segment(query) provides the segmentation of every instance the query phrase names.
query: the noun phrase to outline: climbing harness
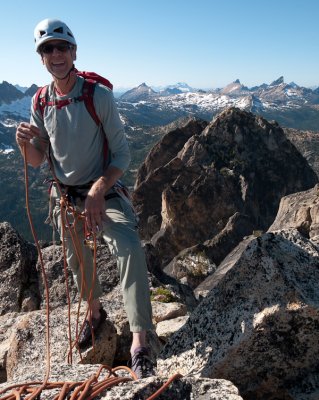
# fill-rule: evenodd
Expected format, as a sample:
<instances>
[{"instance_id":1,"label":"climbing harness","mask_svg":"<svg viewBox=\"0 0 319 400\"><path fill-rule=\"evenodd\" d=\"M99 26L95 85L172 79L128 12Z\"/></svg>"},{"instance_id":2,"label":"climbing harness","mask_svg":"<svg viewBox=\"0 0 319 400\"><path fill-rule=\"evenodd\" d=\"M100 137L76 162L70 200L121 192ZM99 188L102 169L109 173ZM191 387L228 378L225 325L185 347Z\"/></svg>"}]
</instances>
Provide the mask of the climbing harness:
<instances>
[{"instance_id":1,"label":"climbing harness","mask_svg":"<svg viewBox=\"0 0 319 400\"><path fill-rule=\"evenodd\" d=\"M23 399L27 400L40 399L41 394L45 391L54 389L60 391L54 398L54 400L93 400L104 391L123 382L134 381L138 379L136 375L130 368L123 366L112 368L106 365L101 365L97 372L86 380L77 382L49 382L51 366L50 341L50 316L49 293L48 282L41 250L33 222L29 206L28 173L26 146L23 147L25 186L25 192L27 213L32 233L36 246L38 252L42 276L44 282L46 301L46 371L43 381L36 381L25 383L15 384L0 390L0 400L19 400ZM72 364L72 352L75 347L78 350L82 361L81 353L77 345L77 340L84 325L85 319L79 333L78 326L81 301L84 290L88 291L86 287L85 279L82 279L82 283L76 323L76 340L72 342L71 334L70 311L71 306L68 286L66 257L64 241L66 228L70 231L72 240L76 254L79 260L82 275L83 273L83 258L81 254L80 245L76 232L76 226L77 220L85 217L76 211L68 201L59 183L54 175L54 171L51 170L58 189L61 196L61 218L64 267L68 305L68 329L69 347L68 362ZM166 390L169 385L175 380L182 378L182 374L176 374L171 377L154 393L146 400L153 400ZM93 288L96 271L96 235L90 232L88 235L93 251L94 262L93 271ZM92 299L92 288L88 294L88 307L85 318L92 319L91 303ZM106 377L101 378L102 371L107 371ZM94 350L94 333L92 330L92 344ZM70 222L70 214L73 218ZM124 372L127 376L121 376Z\"/></svg>"}]
</instances>

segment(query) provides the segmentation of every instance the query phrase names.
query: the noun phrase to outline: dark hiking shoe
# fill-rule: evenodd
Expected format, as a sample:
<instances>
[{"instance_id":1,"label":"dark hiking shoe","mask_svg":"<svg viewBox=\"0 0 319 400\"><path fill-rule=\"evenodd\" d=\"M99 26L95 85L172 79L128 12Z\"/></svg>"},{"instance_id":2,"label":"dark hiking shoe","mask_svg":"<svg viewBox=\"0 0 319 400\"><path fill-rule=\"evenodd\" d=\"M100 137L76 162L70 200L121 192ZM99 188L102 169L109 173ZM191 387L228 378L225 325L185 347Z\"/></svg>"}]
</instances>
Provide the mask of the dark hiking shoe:
<instances>
[{"instance_id":1,"label":"dark hiking shoe","mask_svg":"<svg viewBox=\"0 0 319 400\"><path fill-rule=\"evenodd\" d=\"M141 379L150 377L155 375L154 366L153 362L152 361L149 356L149 351L144 347L139 347L135 350L134 354L131 359L128 363L128 365L135 374L137 375L138 379Z\"/></svg>"},{"instance_id":2,"label":"dark hiking shoe","mask_svg":"<svg viewBox=\"0 0 319 400\"><path fill-rule=\"evenodd\" d=\"M91 324L91 328L88 320L85 321L82 331L79 336L78 341L77 343L80 348L84 347L90 343L91 343L92 339L92 329L94 334L95 335L102 323L106 320L107 316L107 315L106 311L102 308L98 311L100 311L100 317L98 318L92 318Z\"/></svg>"}]
</instances>

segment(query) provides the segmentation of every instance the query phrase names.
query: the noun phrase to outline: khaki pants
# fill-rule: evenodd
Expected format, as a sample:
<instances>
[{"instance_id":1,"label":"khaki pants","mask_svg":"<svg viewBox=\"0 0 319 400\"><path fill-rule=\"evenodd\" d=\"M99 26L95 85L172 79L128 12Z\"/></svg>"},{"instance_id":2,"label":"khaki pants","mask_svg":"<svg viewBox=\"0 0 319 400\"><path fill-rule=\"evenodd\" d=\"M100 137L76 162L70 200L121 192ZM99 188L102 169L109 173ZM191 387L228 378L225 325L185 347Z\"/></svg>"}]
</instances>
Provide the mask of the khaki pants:
<instances>
[{"instance_id":1,"label":"khaki pants","mask_svg":"<svg viewBox=\"0 0 319 400\"><path fill-rule=\"evenodd\" d=\"M116 256L118 265L125 309L128 317L131 332L137 332L152 329L152 313L149 290L145 257L136 228L136 221L134 213L129 205L123 199L116 197L105 201L105 212L107 217L107 221L103 222L103 228L102 235L112 254ZM102 295L102 290L99 282L97 276L93 277L93 259L91 249L87 246L83 245L84 237L84 219L79 219L75 226L79 243L75 247L81 249L81 256L83 260L84 281L86 285L86 289L82 287L83 279L79 260L69 229L64 230L64 235L65 239L67 262L73 273L78 289L81 294L83 299L87 300L89 294L92 289L92 298L97 299ZM56 190L53 186L51 196L52 204L55 205L52 211L53 220L59 231L62 240L61 221L61 211ZM77 199L76 206L78 211L82 212L84 208L84 201ZM92 288L93 280L94 284Z\"/></svg>"}]
</instances>

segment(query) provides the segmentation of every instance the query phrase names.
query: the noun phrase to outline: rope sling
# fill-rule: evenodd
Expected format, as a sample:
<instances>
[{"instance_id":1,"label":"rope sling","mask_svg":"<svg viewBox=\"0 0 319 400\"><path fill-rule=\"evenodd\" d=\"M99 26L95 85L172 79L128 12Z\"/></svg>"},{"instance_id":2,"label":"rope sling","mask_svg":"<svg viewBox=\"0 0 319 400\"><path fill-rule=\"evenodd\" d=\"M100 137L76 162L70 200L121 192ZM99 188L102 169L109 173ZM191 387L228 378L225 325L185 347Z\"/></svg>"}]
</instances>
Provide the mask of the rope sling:
<instances>
[{"instance_id":1,"label":"rope sling","mask_svg":"<svg viewBox=\"0 0 319 400\"><path fill-rule=\"evenodd\" d=\"M113 368L106 365L101 365L96 373L91 376L86 380L80 381L50 382L49 379L51 368L50 333L50 318L49 287L45 267L39 242L34 226L29 204L29 185L26 146L23 146L24 166L25 192L27 214L32 234L38 253L45 293L46 301L46 366L45 375L43 381L36 381L11 385L1 390L0 391L0 400L28 400L39 399L44 390L61 390L54 398L54 400L93 400L104 391L121 383L125 382L138 380L137 376L131 369L126 366L120 366ZM84 326L85 319L89 318L91 328L92 311L91 307L92 295L92 289L94 285L94 279L96 275L96 256L97 246L96 235L92 231L93 265L93 279L92 286L89 292L85 282L83 270L84 267L82 253L78 237L76 233L76 222L86 217L75 210L75 209L68 201L60 186L52 168L49 157L46 157L51 169L56 186L60 195L62 236L63 258L64 260L63 265L65 277L68 308L68 335L69 345L68 362L72 365L72 355L75 348L77 349L82 360L80 349L77 345L78 338ZM81 272L83 277L77 314L75 339L72 343L71 328L71 303L68 285L68 275L66 258L65 237L65 229L69 230L72 242L79 261ZM182 377L182 375L178 373L169 378L156 392L145 400L154 400L165 391L172 382ZM78 330L81 301L84 290L87 294L88 306L82 326ZM94 333L92 329L92 345L94 351ZM101 377L102 371L107 373L105 377ZM118 376L119 372L127 374L125 376ZM73 218L70 222L70 214Z\"/></svg>"}]
</instances>

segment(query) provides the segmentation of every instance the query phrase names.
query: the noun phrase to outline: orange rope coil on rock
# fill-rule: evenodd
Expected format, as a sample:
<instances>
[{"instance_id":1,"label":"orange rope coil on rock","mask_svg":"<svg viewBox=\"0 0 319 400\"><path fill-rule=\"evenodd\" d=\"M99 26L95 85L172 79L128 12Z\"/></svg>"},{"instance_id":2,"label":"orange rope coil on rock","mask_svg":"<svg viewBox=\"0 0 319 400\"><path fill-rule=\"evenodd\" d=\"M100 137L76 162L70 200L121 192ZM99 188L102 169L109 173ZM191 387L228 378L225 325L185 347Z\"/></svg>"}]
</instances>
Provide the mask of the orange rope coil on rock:
<instances>
[{"instance_id":1,"label":"orange rope coil on rock","mask_svg":"<svg viewBox=\"0 0 319 400\"><path fill-rule=\"evenodd\" d=\"M124 382L133 381L137 380L135 373L127 367L122 366L112 369L102 364L97 372L85 381L71 382L46 382L45 386L39 381L14 385L0 391L0 395L5 394L7 391L12 390L9 394L0 397L1 400L20 400L25 395L24 399L29 399L34 398L45 390L49 390L60 389L60 393L55 396L53 400L62 400L66 399L73 400L92 400L102 393L104 391ZM179 373L171 377L168 381L146 400L154 400L167 389L167 388L173 381L182 377ZM103 368L109 372L105 378L99 380ZM128 376L118 376L116 372L123 371L128 372Z\"/></svg>"}]
</instances>

